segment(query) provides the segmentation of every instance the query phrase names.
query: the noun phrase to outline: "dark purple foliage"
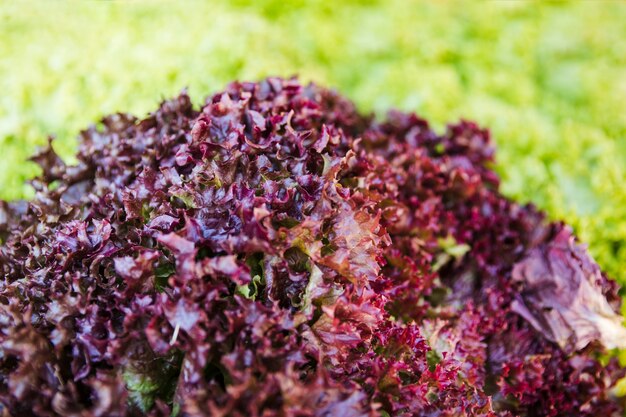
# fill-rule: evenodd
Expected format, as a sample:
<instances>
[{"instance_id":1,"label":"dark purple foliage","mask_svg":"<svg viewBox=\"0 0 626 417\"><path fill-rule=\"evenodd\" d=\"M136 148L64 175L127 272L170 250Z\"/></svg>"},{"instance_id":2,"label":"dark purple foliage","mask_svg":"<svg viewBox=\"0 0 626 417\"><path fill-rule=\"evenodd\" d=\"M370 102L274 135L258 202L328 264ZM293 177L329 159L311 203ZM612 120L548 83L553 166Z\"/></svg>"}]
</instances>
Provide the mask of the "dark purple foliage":
<instances>
[{"instance_id":1,"label":"dark purple foliage","mask_svg":"<svg viewBox=\"0 0 626 417\"><path fill-rule=\"evenodd\" d=\"M38 193L31 202L0 203L0 399L5 415L20 416L359 416L619 416L623 404L610 394L622 373L614 359L604 366L598 360L608 349L625 344L615 283L607 279L565 225L545 222L543 214L530 206L519 206L498 193L498 179L490 167L493 155L488 132L466 121L451 126L440 136L416 115L391 112L383 123L358 113L351 102L330 91L291 80L268 79L259 83L234 83L196 111L185 93L166 103L144 120L116 113L82 133L77 166L65 165L49 146L33 158L44 170L32 183Z\"/></svg>"}]
</instances>

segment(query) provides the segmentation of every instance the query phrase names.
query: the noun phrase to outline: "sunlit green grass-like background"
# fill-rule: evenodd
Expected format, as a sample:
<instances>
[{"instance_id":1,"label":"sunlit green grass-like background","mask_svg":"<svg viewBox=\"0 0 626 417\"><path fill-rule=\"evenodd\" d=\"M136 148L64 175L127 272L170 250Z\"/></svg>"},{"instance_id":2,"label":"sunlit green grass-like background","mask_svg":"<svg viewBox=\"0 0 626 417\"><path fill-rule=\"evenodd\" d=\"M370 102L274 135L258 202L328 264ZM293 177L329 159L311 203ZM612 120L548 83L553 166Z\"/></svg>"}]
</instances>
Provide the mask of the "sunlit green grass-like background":
<instances>
[{"instance_id":1,"label":"sunlit green grass-like background","mask_svg":"<svg viewBox=\"0 0 626 417\"><path fill-rule=\"evenodd\" d=\"M259 0L227 2L0 2L0 198L15 199L33 195L24 181L38 172L35 166L24 161L53 132L57 150L70 162L78 131L108 113L125 110L142 116L187 85L196 103L234 79L255 80L268 75L294 75L336 88L354 100L365 111L383 112L392 107L415 111L442 129L446 122L468 117L491 129L498 147L497 170L503 179L503 192L522 202L533 201L553 217L571 223L603 268L622 283L626 283L626 18L626 4L616 1L578 1L559 3L532 3L523 1L424 3L404 0L300 1Z\"/></svg>"}]
</instances>

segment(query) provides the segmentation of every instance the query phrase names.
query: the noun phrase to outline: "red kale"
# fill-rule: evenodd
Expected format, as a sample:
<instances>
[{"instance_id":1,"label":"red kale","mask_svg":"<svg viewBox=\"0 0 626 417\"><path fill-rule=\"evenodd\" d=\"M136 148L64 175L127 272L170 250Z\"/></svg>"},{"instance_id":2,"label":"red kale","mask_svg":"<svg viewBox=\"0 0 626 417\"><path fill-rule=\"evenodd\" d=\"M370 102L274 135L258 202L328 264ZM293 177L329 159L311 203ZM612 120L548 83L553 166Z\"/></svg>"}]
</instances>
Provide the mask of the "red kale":
<instances>
[{"instance_id":1,"label":"red kale","mask_svg":"<svg viewBox=\"0 0 626 417\"><path fill-rule=\"evenodd\" d=\"M451 126L440 136L416 115L391 112L383 122L358 113L352 103L331 91L292 80L268 79L258 83L234 83L196 111L185 92L142 120L123 114L110 115L81 134L77 166L65 165L49 145L33 158L44 172L31 182L37 193L32 202L0 202L0 399L3 415L22 416L476 416L619 416L624 405L610 393L623 373L614 359L604 365L598 360L610 348L624 345L616 283L607 279L565 225L547 222L533 206L520 206L499 194L489 133L467 120Z\"/></svg>"}]
</instances>

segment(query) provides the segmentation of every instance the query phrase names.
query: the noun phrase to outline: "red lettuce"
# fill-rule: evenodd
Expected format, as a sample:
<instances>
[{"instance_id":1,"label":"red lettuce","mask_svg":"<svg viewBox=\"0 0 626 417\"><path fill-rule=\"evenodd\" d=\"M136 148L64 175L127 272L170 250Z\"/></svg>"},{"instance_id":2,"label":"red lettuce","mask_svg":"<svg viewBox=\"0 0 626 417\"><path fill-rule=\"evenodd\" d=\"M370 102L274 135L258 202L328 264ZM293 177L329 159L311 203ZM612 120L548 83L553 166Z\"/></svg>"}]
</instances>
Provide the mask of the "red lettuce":
<instances>
[{"instance_id":1,"label":"red lettuce","mask_svg":"<svg viewBox=\"0 0 626 417\"><path fill-rule=\"evenodd\" d=\"M487 416L618 416L624 405L610 394L623 373L614 359L603 365L599 359L610 348L624 345L616 283L607 279L565 225L547 222L533 206L520 206L498 193L498 178L491 169L493 151L488 132L467 120L450 126L439 136L417 115L391 112L383 122L357 112L352 103L328 89L272 78L256 83L234 83L195 110L185 92L142 120L123 114L112 115L81 133L76 165L65 165L49 145L34 157L43 173L31 182L37 193L32 202L0 202L0 401L4 415L21 416Z\"/></svg>"}]
</instances>

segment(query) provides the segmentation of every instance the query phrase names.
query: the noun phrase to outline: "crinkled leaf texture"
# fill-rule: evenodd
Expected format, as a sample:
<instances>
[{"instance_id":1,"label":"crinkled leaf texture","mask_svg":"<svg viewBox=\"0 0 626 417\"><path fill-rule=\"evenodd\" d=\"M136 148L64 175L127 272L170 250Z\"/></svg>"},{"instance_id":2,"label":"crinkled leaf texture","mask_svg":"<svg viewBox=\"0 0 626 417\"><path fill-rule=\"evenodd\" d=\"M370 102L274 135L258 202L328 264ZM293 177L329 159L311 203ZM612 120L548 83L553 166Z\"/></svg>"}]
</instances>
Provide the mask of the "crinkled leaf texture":
<instances>
[{"instance_id":1,"label":"crinkled leaf texture","mask_svg":"<svg viewBox=\"0 0 626 417\"><path fill-rule=\"evenodd\" d=\"M623 373L613 359L602 366L597 357L624 342L616 284L606 278L566 226L548 222L533 206L520 206L499 195L488 132L465 120L450 126L439 136L418 116L391 111L382 122L356 112L353 104L330 90L271 77L258 83L234 83L195 110L186 94L165 102L146 119L115 113L81 133L76 166L65 165L49 145L33 158L43 170L32 182L37 194L31 202L0 202L0 402L5 415L20 416L515 416L619 416L622 402L611 396L611 389Z\"/></svg>"},{"instance_id":2,"label":"crinkled leaf texture","mask_svg":"<svg viewBox=\"0 0 626 417\"><path fill-rule=\"evenodd\" d=\"M514 266L513 280L521 283L523 289L517 299L513 301L512 310L521 315L548 339L555 342L565 350L579 350L596 340L608 348L626 348L626 329L622 324L623 318L614 311L602 292L604 279L598 267L584 249L573 241L574 239L567 230L562 230L552 241L533 250L525 259Z\"/></svg>"}]
</instances>

